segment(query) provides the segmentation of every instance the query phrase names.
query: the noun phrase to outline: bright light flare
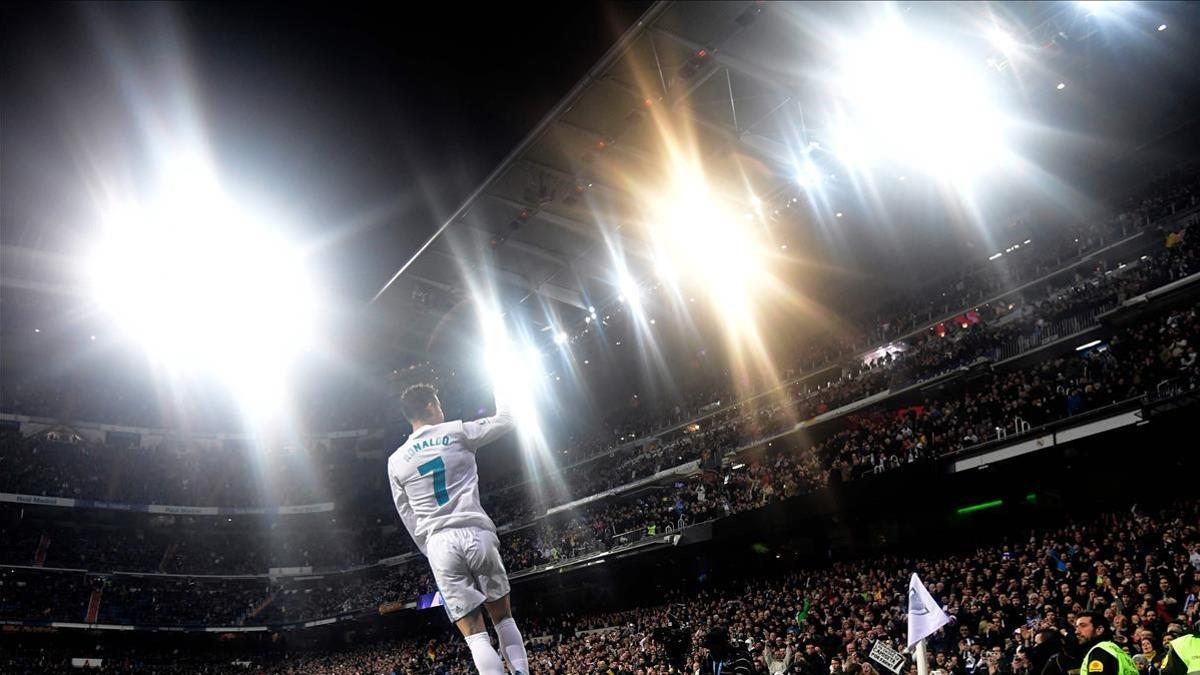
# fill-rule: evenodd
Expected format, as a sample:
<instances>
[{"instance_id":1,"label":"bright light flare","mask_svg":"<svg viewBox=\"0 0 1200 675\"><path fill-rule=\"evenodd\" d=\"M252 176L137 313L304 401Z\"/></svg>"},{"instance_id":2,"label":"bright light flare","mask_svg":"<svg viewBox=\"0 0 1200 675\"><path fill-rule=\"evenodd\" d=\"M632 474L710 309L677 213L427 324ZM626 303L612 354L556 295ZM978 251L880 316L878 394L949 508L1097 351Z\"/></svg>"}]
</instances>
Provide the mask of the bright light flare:
<instances>
[{"instance_id":1,"label":"bright light flare","mask_svg":"<svg viewBox=\"0 0 1200 675\"><path fill-rule=\"evenodd\" d=\"M711 299L724 312L737 316L752 301L764 274L765 250L759 228L741 218L715 198L698 169L688 166L681 166L676 169L670 191L656 202L650 235L654 245L656 258L680 276L682 281L700 284L706 288Z\"/></svg>"},{"instance_id":2,"label":"bright light flare","mask_svg":"<svg viewBox=\"0 0 1200 675\"><path fill-rule=\"evenodd\" d=\"M933 175L960 180L1000 166L1006 160L1005 122L982 63L957 53L932 38L912 33L896 18L858 39L845 42L841 65L834 85L840 108L835 120L836 153L853 165L876 160L911 164Z\"/></svg>"},{"instance_id":3,"label":"bright light flare","mask_svg":"<svg viewBox=\"0 0 1200 675\"><path fill-rule=\"evenodd\" d=\"M678 281L678 275L670 259L662 256L656 256L654 261L655 273L659 279L665 283L675 286Z\"/></svg>"},{"instance_id":4,"label":"bright light flare","mask_svg":"<svg viewBox=\"0 0 1200 675\"><path fill-rule=\"evenodd\" d=\"M823 178L819 169L811 159L805 159L796 170L795 179L798 185L806 189L812 189L820 186Z\"/></svg>"},{"instance_id":5,"label":"bright light flare","mask_svg":"<svg viewBox=\"0 0 1200 675\"><path fill-rule=\"evenodd\" d=\"M618 274L619 301L625 303L635 312L640 312L641 306L641 302L642 290L637 281L633 279L628 270L623 268Z\"/></svg>"},{"instance_id":6,"label":"bright light flare","mask_svg":"<svg viewBox=\"0 0 1200 675\"><path fill-rule=\"evenodd\" d=\"M98 302L126 335L139 341L156 361L176 373L216 373L226 382L253 416L273 416L283 403L287 374L295 359L313 346L317 303L302 251L263 219L232 200L220 187L213 172L199 161L179 161L167 169L157 196L148 202L125 204L107 209L99 239L87 256L86 273Z\"/></svg>"},{"instance_id":7,"label":"bright light flare","mask_svg":"<svg viewBox=\"0 0 1200 675\"><path fill-rule=\"evenodd\" d=\"M527 342L510 334L503 316L497 311L485 307L479 311L480 332L484 342L484 362L488 377L493 385L497 402L503 401L508 404L516 421L522 441L526 446L544 450L546 445L537 409L548 380L542 353Z\"/></svg>"},{"instance_id":8,"label":"bright light flare","mask_svg":"<svg viewBox=\"0 0 1200 675\"><path fill-rule=\"evenodd\" d=\"M993 46L1003 54L1010 54L1017 50L1019 44L1012 35L1006 31L998 27L993 27L988 34L989 39Z\"/></svg>"},{"instance_id":9,"label":"bright light flare","mask_svg":"<svg viewBox=\"0 0 1200 675\"><path fill-rule=\"evenodd\" d=\"M1128 3L1124 0L1077 0L1076 4L1090 14L1100 14L1123 10Z\"/></svg>"}]
</instances>

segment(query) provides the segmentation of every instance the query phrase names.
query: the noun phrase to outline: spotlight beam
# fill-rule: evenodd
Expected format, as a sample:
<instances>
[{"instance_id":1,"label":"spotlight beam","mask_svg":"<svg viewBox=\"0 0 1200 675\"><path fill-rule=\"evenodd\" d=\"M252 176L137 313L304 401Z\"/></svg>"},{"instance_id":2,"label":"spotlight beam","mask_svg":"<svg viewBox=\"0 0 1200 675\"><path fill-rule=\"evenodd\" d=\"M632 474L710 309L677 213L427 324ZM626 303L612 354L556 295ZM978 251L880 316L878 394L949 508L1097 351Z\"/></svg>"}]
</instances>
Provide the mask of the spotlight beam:
<instances>
[{"instance_id":1,"label":"spotlight beam","mask_svg":"<svg viewBox=\"0 0 1200 675\"><path fill-rule=\"evenodd\" d=\"M571 262L554 252L533 244L510 237L503 240L502 246L507 249L519 251L561 267L569 267ZM496 235L483 229L473 226L468 226L464 229L478 238L489 242Z\"/></svg>"},{"instance_id":2,"label":"spotlight beam","mask_svg":"<svg viewBox=\"0 0 1200 675\"><path fill-rule=\"evenodd\" d=\"M542 209L531 212L530 219L537 219L584 237L597 244L605 243L612 237L620 240L626 252L649 262L653 257L640 241L624 236L620 232L605 229L598 223L590 223ZM529 208L529 206L502 196L489 193L485 197L504 203L524 208Z\"/></svg>"},{"instance_id":3,"label":"spotlight beam","mask_svg":"<svg viewBox=\"0 0 1200 675\"><path fill-rule=\"evenodd\" d=\"M589 247L585 252L570 259L536 245L510 237L504 240L502 247L524 253L555 265L555 271L537 283L529 283L527 287L543 287L557 279L562 272L569 272L581 278L608 283L607 272L601 271L586 258L586 254L593 249ZM465 229L480 239L490 240L493 235L485 230L473 226L469 226ZM519 302L525 302L531 296L540 293L535 288ZM564 301L549 294L543 294L552 299ZM565 303L578 307L573 300Z\"/></svg>"},{"instance_id":4,"label":"spotlight beam","mask_svg":"<svg viewBox=\"0 0 1200 675\"><path fill-rule=\"evenodd\" d=\"M617 142L606 147L605 152L613 152L626 155L641 162L652 165L661 164L661 158L634 147L628 143ZM556 124L561 128L572 131L593 141L597 139L605 138L605 134L589 129L568 121L559 119ZM606 82L611 82L615 80L611 77L604 80Z\"/></svg>"},{"instance_id":5,"label":"spotlight beam","mask_svg":"<svg viewBox=\"0 0 1200 675\"><path fill-rule=\"evenodd\" d=\"M422 283L439 289L449 293L460 293L462 290L452 284L436 280L414 273L409 276L411 278Z\"/></svg>"},{"instance_id":6,"label":"spotlight beam","mask_svg":"<svg viewBox=\"0 0 1200 675\"><path fill-rule=\"evenodd\" d=\"M548 280L536 281L522 274L491 264L481 264L478 260L468 261L457 255L439 248L434 248L429 253L444 257L467 268L474 266L496 280L532 293L537 294L582 310L586 310L587 306L584 302L581 292L549 283Z\"/></svg>"},{"instance_id":7,"label":"spotlight beam","mask_svg":"<svg viewBox=\"0 0 1200 675\"><path fill-rule=\"evenodd\" d=\"M749 129L741 133L720 124L704 118L687 106L680 106L679 110L686 120L703 127L720 136L724 142L732 145L745 154L753 157L774 168L781 177L785 177L792 161L791 156L783 147L763 137L749 134ZM643 93L611 77L602 81L636 97L642 97ZM752 128L768 118L787 103L786 99L769 113L752 124ZM748 140L753 140L757 145L749 145Z\"/></svg>"},{"instance_id":8,"label":"spotlight beam","mask_svg":"<svg viewBox=\"0 0 1200 675\"><path fill-rule=\"evenodd\" d=\"M606 242L606 233L599 224L592 224L570 217L543 210L534 210L527 204L499 195L488 192L483 197L514 208L531 210L530 219L537 219L584 237L598 244ZM628 252L647 260L651 258L650 254L640 247L639 243L631 240L627 237L622 237L622 242ZM560 170L538 166L554 174ZM619 236L619 233L610 233L614 236ZM571 175L564 172L563 175Z\"/></svg>"},{"instance_id":9,"label":"spotlight beam","mask_svg":"<svg viewBox=\"0 0 1200 675\"><path fill-rule=\"evenodd\" d=\"M579 179L576 173L526 157L522 157L517 161L535 169L565 179L573 181ZM634 202L636 197L627 190L598 180L592 180L593 186L592 191L607 193L608 197L618 202Z\"/></svg>"}]
</instances>

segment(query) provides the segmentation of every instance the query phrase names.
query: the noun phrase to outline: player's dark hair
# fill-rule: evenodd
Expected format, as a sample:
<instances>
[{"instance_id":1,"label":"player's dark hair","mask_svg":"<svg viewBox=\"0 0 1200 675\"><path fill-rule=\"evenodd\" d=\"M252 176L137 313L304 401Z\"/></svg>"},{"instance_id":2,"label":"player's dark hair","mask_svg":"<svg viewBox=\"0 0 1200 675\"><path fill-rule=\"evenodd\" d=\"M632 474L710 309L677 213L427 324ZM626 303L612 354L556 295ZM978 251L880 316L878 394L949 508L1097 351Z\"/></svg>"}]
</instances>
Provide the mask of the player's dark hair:
<instances>
[{"instance_id":1,"label":"player's dark hair","mask_svg":"<svg viewBox=\"0 0 1200 675\"><path fill-rule=\"evenodd\" d=\"M411 423L423 421L428 411L428 406L436 401L437 391L433 386L428 384L416 384L405 389L400 397L401 411L405 418Z\"/></svg>"}]
</instances>

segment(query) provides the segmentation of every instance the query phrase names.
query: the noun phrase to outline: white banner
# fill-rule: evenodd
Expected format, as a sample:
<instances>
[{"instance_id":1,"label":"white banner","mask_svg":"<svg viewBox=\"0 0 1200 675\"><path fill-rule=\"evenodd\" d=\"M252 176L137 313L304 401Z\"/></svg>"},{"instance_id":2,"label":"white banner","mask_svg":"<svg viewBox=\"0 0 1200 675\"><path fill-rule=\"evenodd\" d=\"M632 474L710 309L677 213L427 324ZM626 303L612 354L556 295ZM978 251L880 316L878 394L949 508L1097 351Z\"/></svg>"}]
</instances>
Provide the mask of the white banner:
<instances>
[{"instance_id":1,"label":"white banner","mask_svg":"<svg viewBox=\"0 0 1200 675\"><path fill-rule=\"evenodd\" d=\"M268 575L272 577L309 575L313 573L313 568L310 566L298 566L296 567L279 567L269 568Z\"/></svg>"},{"instance_id":2,"label":"white banner","mask_svg":"<svg viewBox=\"0 0 1200 675\"><path fill-rule=\"evenodd\" d=\"M900 675L904 665L905 660L904 656L881 641L876 640L873 645L868 656L881 666L897 675Z\"/></svg>"},{"instance_id":3,"label":"white banner","mask_svg":"<svg viewBox=\"0 0 1200 675\"><path fill-rule=\"evenodd\" d=\"M0 493L0 502L66 507L71 507L75 506L75 500L70 498L64 498L43 496L29 495L10 493Z\"/></svg>"}]
</instances>

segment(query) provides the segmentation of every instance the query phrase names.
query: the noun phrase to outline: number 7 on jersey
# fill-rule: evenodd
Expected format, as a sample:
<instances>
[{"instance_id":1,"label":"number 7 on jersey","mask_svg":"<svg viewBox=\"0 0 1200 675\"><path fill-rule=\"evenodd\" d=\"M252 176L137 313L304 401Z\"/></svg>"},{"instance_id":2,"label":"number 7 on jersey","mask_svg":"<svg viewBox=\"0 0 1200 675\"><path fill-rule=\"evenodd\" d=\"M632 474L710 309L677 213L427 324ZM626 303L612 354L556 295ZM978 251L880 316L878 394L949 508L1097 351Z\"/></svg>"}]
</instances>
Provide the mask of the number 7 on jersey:
<instances>
[{"instance_id":1,"label":"number 7 on jersey","mask_svg":"<svg viewBox=\"0 0 1200 675\"><path fill-rule=\"evenodd\" d=\"M445 471L445 465L443 460L440 456L419 466L418 470L421 476L432 474L435 497L438 507L446 504L449 500L446 484Z\"/></svg>"}]
</instances>

